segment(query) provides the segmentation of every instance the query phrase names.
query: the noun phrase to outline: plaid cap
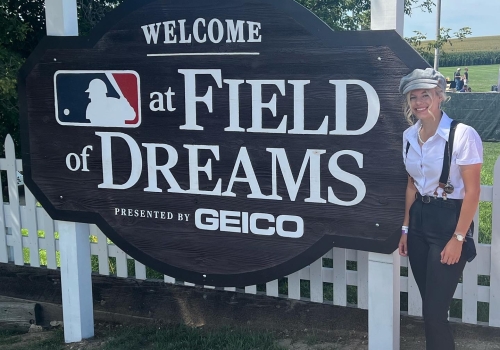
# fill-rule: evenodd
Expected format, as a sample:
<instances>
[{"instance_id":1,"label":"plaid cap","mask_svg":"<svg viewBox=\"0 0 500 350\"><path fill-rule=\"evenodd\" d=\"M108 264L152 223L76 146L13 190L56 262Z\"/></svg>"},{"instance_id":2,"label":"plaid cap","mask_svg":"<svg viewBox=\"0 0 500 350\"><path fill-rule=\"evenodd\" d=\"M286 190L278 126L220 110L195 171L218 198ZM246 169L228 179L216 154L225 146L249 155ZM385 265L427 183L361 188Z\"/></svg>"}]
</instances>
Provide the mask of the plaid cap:
<instances>
[{"instance_id":1,"label":"plaid cap","mask_svg":"<svg viewBox=\"0 0 500 350\"><path fill-rule=\"evenodd\" d=\"M416 69L412 72L402 78L400 82L399 91L401 94L405 94L410 91L418 89L431 89L437 87L441 88L444 92L446 89L446 80L444 76L440 73L432 68L427 68L424 70L420 69Z\"/></svg>"}]
</instances>

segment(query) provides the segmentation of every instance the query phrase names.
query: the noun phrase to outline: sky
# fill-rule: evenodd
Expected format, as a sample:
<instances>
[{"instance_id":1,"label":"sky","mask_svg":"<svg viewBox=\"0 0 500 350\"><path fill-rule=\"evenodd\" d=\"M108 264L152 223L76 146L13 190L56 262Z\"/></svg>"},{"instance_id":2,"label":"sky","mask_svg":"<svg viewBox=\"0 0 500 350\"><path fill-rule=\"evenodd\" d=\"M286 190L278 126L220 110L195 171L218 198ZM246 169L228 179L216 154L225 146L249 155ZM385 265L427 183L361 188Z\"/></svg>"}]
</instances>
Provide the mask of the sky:
<instances>
[{"instance_id":1,"label":"sky","mask_svg":"<svg viewBox=\"0 0 500 350\"><path fill-rule=\"evenodd\" d=\"M472 32L472 37L500 35L500 0L441 0L441 23L440 27L451 28L450 33L458 32L459 29L467 26L471 28ZM404 23L404 37L410 37L416 35L412 32L417 30L426 35L428 39L435 39L437 18L435 6L432 13L423 12L419 9L414 9L412 16L405 16ZM433 1L437 4L437 0Z\"/></svg>"}]
</instances>

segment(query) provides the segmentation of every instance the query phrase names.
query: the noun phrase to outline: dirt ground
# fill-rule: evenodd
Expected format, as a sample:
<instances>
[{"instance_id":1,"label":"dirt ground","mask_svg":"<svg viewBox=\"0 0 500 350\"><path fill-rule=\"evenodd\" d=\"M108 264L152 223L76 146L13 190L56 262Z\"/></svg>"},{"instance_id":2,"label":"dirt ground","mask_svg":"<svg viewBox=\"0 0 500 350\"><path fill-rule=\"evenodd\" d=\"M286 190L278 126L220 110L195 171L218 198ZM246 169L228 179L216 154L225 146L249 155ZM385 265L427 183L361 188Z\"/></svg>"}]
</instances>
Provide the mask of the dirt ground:
<instances>
[{"instance_id":1,"label":"dirt ground","mask_svg":"<svg viewBox=\"0 0 500 350\"><path fill-rule=\"evenodd\" d=\"M368 332L360 330L335 330L299 329L285 330L273 331L280 346L290 350L332 350L336 349L349 350L363 350L368 349ZM456 350L487 350L500 349L500 329L491 327L467 325L458 323L452 323L456 341ZM0 349L5 350L44 349L54 349L50 345L44 348L39 345L43 340L56 339L54 343L62 344L62 329L45 329L41 332L21 334L15 337L15 344L3 341L0 345ZM101 323L95 323L95 337L78 343L61 345L63 350L100 350L115 334L134 326L128 325ZM402 317L401 322L401 350L424 350L425 346L422 321L416 318Z\"/></svg>"}]
</instances>

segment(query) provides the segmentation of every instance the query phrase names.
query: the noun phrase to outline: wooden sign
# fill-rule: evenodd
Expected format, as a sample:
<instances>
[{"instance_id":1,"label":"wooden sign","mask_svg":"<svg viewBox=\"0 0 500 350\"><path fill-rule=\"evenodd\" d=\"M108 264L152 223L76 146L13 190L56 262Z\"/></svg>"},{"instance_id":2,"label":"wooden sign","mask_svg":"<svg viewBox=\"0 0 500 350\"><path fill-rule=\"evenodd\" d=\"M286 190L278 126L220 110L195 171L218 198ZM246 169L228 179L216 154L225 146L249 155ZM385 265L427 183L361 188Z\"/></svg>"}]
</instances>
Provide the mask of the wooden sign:
<instances>
[{"instance_id":1,"label":"wooden sign","mask_svg":"<svg viewBox=\"0 0 500 350\"><path fill-rule=\"evenodd\" d=\"M333 32L320 20L293 0L177 1L172 0L126 1L99 24L89 37L46 37L24 66L19 78L25 182L53 219L93 223L129 255L163 273L189 282L219 286L240 286L260 283L287 275L316 260L334 246L388 253L396 248L404 212L404 195L407 177L402 164L402 131L406 128L398 88L400 78L415 68L428 65L395 31Z\"/></svg>"}]
</instances>

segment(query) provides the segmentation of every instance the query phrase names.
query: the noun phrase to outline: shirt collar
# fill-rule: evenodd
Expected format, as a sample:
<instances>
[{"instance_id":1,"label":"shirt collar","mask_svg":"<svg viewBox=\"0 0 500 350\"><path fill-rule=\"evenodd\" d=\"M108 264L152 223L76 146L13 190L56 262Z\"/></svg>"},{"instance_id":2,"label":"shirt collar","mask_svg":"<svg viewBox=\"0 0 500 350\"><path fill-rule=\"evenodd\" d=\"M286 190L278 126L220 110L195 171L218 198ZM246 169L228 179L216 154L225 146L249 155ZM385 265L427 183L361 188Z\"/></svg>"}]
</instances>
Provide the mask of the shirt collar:
<instances>
[{"instance_id":1,"label":"shirt collar","mask_svg":"<svg viewBox=\"0 0 500 350\"><path fill-rule=\"evenodd\" d=\"M443 111L442 117L439 124L437 129L436 134L440 136L446 141L448 141L452 119L448 117L446 113Z\"/></svg>"},{"instance_id":2,"label":"shirt collar","mask_svg":"<svg viewBox=\"0 0 500 350\"><path fill-rule=\"evenodd\" d=\"M436 134L443 138L447 142L449 138L449 134L452 120L443 110L442 115L440 122L436 131ZM413 129L413 133L416 139L419 128L420 128L421 123L420 119L418 120L415 125L415 128Z\"/></svg>"}]
</instances>

